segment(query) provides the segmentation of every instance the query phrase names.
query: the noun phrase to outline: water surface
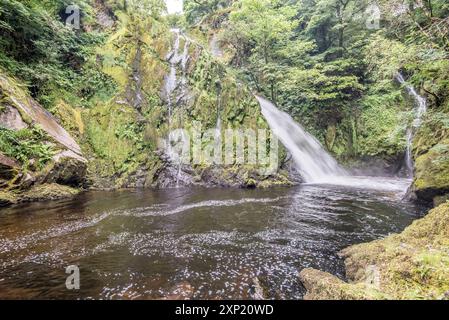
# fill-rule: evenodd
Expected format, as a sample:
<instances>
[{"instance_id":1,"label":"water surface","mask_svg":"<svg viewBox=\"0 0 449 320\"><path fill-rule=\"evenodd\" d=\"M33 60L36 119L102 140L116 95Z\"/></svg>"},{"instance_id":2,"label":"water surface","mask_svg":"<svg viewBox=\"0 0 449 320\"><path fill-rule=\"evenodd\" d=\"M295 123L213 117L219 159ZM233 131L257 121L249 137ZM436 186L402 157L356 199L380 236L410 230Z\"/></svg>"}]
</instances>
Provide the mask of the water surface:
<instances>
[{"instance_id":1,"label":"water surface","mask_svg":"<svg viewBox=\"0 0 449 320\"><path fill-rule=\"evenodd\" d=\"M0 298L160 299L164 298L229 299L258 298L256 288L264 288L265 298L301 299L305 291L297 278L301 268L313 267L344 277L343 263L337 256L338 251L352 244L369 241L402 230L420 214L421 209L400 200L401 194L394 191L383 191L355 189L343 186L306 185L297 187L260 190L207 189L190 188L153 191L89 192L67 201L28 204L0 210ZM65 268L69 265L79 265L81 272L81 290L69 292L65 287Z\"/></svg>"}]
</instances>

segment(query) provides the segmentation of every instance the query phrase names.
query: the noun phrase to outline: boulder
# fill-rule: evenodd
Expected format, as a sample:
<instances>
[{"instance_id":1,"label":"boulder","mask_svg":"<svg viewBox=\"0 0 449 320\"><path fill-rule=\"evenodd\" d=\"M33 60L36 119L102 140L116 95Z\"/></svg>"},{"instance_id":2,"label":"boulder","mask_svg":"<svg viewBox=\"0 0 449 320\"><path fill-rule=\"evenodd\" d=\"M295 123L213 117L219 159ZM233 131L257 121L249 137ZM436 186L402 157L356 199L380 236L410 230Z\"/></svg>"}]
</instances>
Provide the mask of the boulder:
<instances>
[{"instance_id":1,"label":"boulder","mask_svg":"<svg viewBox=\"0 0 449 320\"><path fill-rule=\"evenodd\" d=\"M33 187L29 190L20 194L18 197L20 202L30 202L41 201L58 200L72 197L80 193L80 190L66 186L61 185L54 183L50 183L52 184L47 184L37 185Z\"/></svg>"},{"instance_id":2,"label":"boulder","mask_svg":"<svg viewBox=\"0 0 449 320\"><path fill-rule=\"evenodd\" d=\"M449 194L449 139L447 139L434 146L425 153L417 157L415 161L415 178L413 186L413 189L418 199L427 202L433 202L436 197L440 197Z\"/></svg>"},{"instance_id":3,"label":"boulder","mask_svg":"<svg viewBox=\"0 0 449 320\"><path fill-rule=\"evenodd\" d=\"M0 191L0 207L3 207L11 205L17 203L17 199L13 193L4 191Z\"/></svg>"},{"instance_id":4,"label":"boulder","mask_svg":"<svg viewBox=\"0 0 449 320\"><path fill-rule=\"evenodd\" d=\"M45 169L38 179L39 183L56 183L64 185L79 187L83 185L87 171L87 160L74 152L69 150L66 150L59 153L53 157L53 161Z\"/></svg>"}]
</instances>

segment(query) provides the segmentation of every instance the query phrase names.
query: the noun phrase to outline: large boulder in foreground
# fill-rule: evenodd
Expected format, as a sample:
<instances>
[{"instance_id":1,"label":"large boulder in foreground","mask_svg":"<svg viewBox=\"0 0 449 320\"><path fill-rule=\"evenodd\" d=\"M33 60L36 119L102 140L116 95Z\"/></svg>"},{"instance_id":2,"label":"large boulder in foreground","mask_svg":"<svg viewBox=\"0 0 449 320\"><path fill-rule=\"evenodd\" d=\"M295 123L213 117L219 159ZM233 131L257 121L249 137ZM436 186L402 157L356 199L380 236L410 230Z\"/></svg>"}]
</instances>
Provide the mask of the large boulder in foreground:
<instances>
[{"instance_id":1,"label":"large boulder in foreground","mask_svg":"<svg viewBox=\"0 0 449 320\"><path fill-rule=\"evenodd\" d=\"M416 221L402 232L377 241L352 246L342 251L341 255L345 260L345 264L348 282L343 281L329 274L314 269L305 269L301 271L300 278L307 290L306 299L449 299L449 203L445 203L434 209L425 217Z\"/></svg>"}]
</instances>

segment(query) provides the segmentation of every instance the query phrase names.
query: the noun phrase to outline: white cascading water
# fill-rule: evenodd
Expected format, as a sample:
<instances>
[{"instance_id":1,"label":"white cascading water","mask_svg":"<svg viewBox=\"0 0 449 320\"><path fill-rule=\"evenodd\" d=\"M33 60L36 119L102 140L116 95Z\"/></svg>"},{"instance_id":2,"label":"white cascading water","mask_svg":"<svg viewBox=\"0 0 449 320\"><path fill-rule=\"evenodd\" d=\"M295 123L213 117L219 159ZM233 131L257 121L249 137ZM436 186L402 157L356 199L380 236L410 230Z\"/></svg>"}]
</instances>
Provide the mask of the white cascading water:
<instances>
[{"instance_id":1,"label":"white cascading water","mask_svg":"<svg viewBox=\"0 0 449 320\"><path fill-rule=\"evenodd\" d=\"M380 190L404 193L408 187L410 182L409 180L383 177L374 177L352 176L338 164L336 160L322 147L318 140L308 133L285 112L281 111L271 102L259 96L256 96L261 106L262 112L270 127L273 132L292 155L294 161L296 166L306 183L317 184L325 184L336 185L359 188Z\"/></svg>"},{"instance_id":2,"label":"white cascading water","mask_svg":"<svg viewBox=\"0 0 449 320\"><path fill-rule=\"evenodd\" d=\"M210 42L210 49L213 56L217 58L221 58L223 57L223 53L220 47L218 41L218 37L215 33Z\"/></svg>"},{"instance_id":3,"label":"white cascading water","mask_svg":"<svg viewBox=\"0 0 449 320\"><path fill-rule=\"evenodd\" d=\"M416 131L421 125L422 117L427 110L427 103L426 99L419 95L413 87L407 84L401 73L397 73L396 78L400 84L405 86L410 96L414 97L415 103L415 118L413 122L411 127L407 129L406 137L407 143L405 162L406 169L409 177L413 177L413 169L412 146L414 135Z\"/></svg>"},{"instance_id":4,"label":"white cascading water","mask_svg":"<svg viewBox=\"0 0 449 320\"><path fill-rule=\"evenodd\" d=\"M170 71L168 75L165 80L165 93L167 97L167 101L169 110L169 121L171 120L172 110L172 94L176 88L177 79L176 70L176 66L179 61L178 50L179 52L180 37L180 33L179 29L172 29L172 32L175 33L175 40L172 51L168 54L167 58L169 62L170 66Z\"/></svg>"},{"instance_id":5,"label":"white cascading water","mask_svg":"<svg viewBox=\"0 0 449 320\"><path fill-rule=\"evenodd\" d=\"M167 99L169 118L168 120L170 128L172 124L173 107L178 101L184 97L186 93L187 81L186 72L187 74L187 65L189 58L189 49L191 41L178 29L172 29L171 31L175 37L174 43L171 50L168 54L166 58L168 61L170 66L170 70L165 80L164 89ZM169 137L167 144L167 149L166 151L170 159L174 162L179 162L178 167L176 181L176 185L179 186L179 182L181 178L182 170L180 161L177 153L172 148ZM180 97L174 97L174 92L179 86L181 90ZM179 54L181 38L184 39L184 47L182 53ZM180 79L178 79L177 73L178 65L181 65ZM181 138L185 141L185 136Z\"/></svg>"},{"instance_id":6,"label":"white cascading water","mask_svg":"<svg viewBox=\"0 0 449 320\"><path fill-rule=\"evenodd\" d=\"M172 49L173 50L168 53L167 57L170 67L170 71L165 80L164 88L167 99L168 106L169 110L169 121L171 120L173 104L177 102L178 98L174 99L173 94L179 85L181 85L181 99L185 92L185 88L187 84L186 73L187 65L189 58L188 52L190 44L190 40L178 29L172 29L171 31L175 36L175 40ZM179 63L181 66L182 75L180 80L178 80L177 73L177 67ZM180 45L180 41L182 37L185 42L182 54L179 53Z\"/></svg>"},{"instance_id":7,"label":"white cascading water","mask_svg":"<svg viewBox=\"0 0 449 320\"><path fill-rule=\"evenodd\" d=\"M261 97L256 96L262 108L262 113L267 120L273 132L290 152L297 166L306 182L311 183L315 183L332 182L338 180L339 178L347 175L346 171L338 165L337 161L325 151L317 139L308 133L286 113L276 108L273 103Z\"/></svg>"}]
</instances>

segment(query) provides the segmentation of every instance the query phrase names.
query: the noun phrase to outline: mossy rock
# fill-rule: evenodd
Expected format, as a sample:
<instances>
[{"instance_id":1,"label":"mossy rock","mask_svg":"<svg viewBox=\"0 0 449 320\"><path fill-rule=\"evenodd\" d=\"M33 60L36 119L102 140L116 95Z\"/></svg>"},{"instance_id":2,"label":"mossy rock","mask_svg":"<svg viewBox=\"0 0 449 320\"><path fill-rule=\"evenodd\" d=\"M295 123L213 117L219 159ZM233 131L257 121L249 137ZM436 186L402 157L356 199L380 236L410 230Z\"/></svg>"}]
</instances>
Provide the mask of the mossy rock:
<instances>
[{"instance_id":1,"label":"mossy rock","mask_svg":"<svg viewBox=\"0 0 449 320\"><path fill-rule=\"evenodd\" d=\"M46 184L34 186L33 188L19 195L20 202L32 202L41 201L56 200L73 197L77 195L81 192L80 189L77 189L53 183L51 184Z\"/></svg>"},{"instance_id":2,"label":"mossy rock","mask_svg":"<svg viewBox=\"0 0 449 320\"><path fill-rule=\"evenodd\" d=\"M415 161L415 181L414 179L413 189L419 199L426 201L432 201L434 197L443 195L449 192L449 139L447 139L434 146L427 152L417 157Z\"/></svg>"},{"instance_id":3,"label":"mossy rock","mask_svg":"<svg viewBox=\"0 0 449 320\"><path fill-rule=\"evenodd\" d=\"M4 191L0 191L0 207L3 207L11 205L17 203L18 200L16 196L13 192Z\"/></svg>"},{"instance_id":4,"label":"mossy rock","mask_svg":"<svg viewBox=\"0 0 449 320\"><path fill-rule=\"evenodd\" d=\"M341 255L345 260L346 273L349 283L336 279L325 273L307 270L301 272L301 278L309 292L308 297L315 299L339 299L343 297L351 299L449 299L449 203L445 203L430 211L424 218L417 220L400 234L392 235L384 239L352 246L342 251Z\"/></svg>"}]
</instances>

